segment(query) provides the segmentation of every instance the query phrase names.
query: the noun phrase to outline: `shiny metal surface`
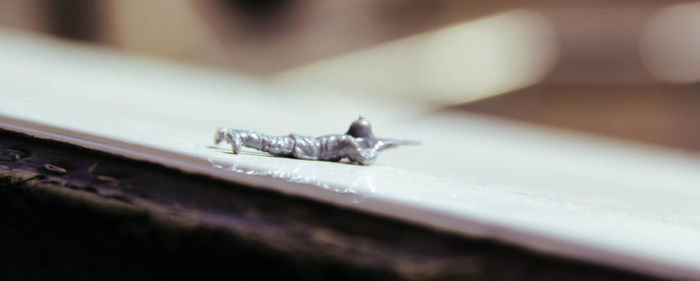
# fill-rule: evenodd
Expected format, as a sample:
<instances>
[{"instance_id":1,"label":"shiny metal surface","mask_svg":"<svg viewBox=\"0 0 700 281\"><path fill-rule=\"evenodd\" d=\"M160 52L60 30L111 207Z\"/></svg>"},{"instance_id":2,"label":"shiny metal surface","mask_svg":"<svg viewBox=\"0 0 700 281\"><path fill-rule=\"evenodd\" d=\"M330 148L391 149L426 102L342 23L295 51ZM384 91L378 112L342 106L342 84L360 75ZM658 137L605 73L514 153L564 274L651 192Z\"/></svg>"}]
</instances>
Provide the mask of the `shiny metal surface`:
<instances>
[{"instance_id":1,"label":"shiny metal surface","mask_svg":"<svg viewBox=\"0 0 700 281\"><path fill-rule=\"evenodd\" d=\"M215 145L224 141L232 146L232 152L237 155L243 146L269 153L274 155L308 160L339 161L346 159L352 163L364 165L370 165L375 161L380 151L402 145L415 145L419 142L412 141L378 138L373 134L371 123L362 116L353 122L345 134L327 135L316 138L297 134L290 134L286 136L270 136L253 131L236 129L227 129L219 128L215 136Z\"/></svg>"}]
</instances>

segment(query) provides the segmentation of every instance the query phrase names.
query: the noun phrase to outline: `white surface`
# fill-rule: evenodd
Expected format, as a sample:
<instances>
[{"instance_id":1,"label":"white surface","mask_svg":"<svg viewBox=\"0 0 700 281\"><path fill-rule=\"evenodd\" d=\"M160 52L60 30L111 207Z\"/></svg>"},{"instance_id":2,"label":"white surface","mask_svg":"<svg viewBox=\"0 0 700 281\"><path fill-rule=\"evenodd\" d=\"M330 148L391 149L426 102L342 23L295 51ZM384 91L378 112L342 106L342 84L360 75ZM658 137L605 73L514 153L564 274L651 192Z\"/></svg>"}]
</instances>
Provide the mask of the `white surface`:
<instances>
[{"instance_id":1,"label":"white surface","mask_svg":"<svg viewBox=\"0 0 700 281\"><path fill-rule=\"evenodd\" d=\"M469 235L488 237L535 249L667 277L700 279L700 172L700 159L673 151L569 134L468 115L420 114L426 108L383 102L371 104L364 100L302 92L277 86L266 86L226 74L59 45L38 40L4 35L0 37L0 116L0 127L74 143L93 148L320 200ZM211 148L213 132L219 126L253 129L272 134L286 134L292 131L312 135L342 132L360 112L373 122L376 135L422 140L423 146L401 148L384 152L373 167L272 157L252 151L236 156L223 149Z\"/></svg>"}]
</instances>

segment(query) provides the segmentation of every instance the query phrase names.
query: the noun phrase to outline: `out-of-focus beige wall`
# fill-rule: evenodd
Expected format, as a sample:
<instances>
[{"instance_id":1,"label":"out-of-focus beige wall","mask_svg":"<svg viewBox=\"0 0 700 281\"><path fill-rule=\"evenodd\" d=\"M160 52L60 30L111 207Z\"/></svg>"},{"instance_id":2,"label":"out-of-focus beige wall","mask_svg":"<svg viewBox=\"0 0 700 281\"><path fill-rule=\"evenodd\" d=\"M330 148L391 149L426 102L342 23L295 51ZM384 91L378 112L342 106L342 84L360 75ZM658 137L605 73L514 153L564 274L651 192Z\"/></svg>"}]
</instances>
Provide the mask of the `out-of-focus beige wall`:
<instances>
[{"instance_id":1,"label":"out-of-focus beige wall","mask_svg":"<svg viewBox=\"0 0 700 281\"><path fill-rule=\"evenodd\" d=\"M26 0L22 1L12 0L0 0L0 25L7 27L25 30L36 31L44 31L46 23L44 20L43 8L41 7L42 1L38 0Z\"/></svg>"},{"instance_id":2,"label":"out-of-focus beige wall","mask_svg":"<svg viewBox=\"0 0 700 281\"><path fill-rule=\"evenodd\" d=\"M101 8L104 14L105 26L102 37L103 41L131 51L183 60L190 60L195 61L202 60L206 61L211 60L217 50L217 44L211 31L203 20L193 8L191 1L185 0L151 0L147 1L133 0L109 0L104 2Z\"/></svg>"}]
</instances>

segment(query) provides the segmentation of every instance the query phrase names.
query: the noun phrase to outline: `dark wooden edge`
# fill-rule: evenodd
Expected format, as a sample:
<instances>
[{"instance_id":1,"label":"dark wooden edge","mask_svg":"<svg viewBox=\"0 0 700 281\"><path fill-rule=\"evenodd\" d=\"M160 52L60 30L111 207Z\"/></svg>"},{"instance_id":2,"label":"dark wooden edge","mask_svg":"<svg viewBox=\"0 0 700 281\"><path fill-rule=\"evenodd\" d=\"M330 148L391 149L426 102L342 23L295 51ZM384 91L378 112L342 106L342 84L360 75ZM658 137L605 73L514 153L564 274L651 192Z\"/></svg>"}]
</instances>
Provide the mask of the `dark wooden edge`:
<instances>
[{"instance_id":1,"label":"dark wooden edge","mask_svg":"<svg viewBox=\"0 0 700 281\"><path fill-rule=\"evenodd\" d=\"M114 280L133 279L197 278L247 280L653 280L649 277L607 267L534 252L495 241L460 236L314 201L180 171L159 165L125 158L68 144L39 139L0 129L0 276L11 276L13 280L61 279L65 278Z\"/></svg>"}]
</instances>

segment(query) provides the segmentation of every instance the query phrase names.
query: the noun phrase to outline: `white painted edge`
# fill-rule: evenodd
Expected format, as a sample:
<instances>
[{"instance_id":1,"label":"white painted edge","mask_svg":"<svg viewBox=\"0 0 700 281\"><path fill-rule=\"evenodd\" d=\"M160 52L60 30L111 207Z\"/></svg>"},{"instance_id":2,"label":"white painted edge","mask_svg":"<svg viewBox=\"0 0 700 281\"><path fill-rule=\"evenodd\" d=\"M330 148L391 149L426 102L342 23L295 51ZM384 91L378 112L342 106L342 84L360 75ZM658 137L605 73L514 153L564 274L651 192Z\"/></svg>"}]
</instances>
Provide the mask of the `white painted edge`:
<instances>
[{"instance_id":1,"label":"white painted edge","mask_svg":"<svg viewBox=\"0 0 700 281\"><path fill-rule=\"evenodd\" d=\"M370 197L357 204L348 201L345 194L319 188L313 185L288 181L270 176L235 173L215 168L206 160L165 150L135 144L66 129L59 128L0 115L0 128L44 139L67 143L90 149L157 164L187 172L204 175L240 184L277 191L282 193L315 200L386 217L392 218L472 238L485 238L508 243L546 254L552 254L664 278L691 280L700 280L700 269L657 259L636 256L586 244L571 241L545 233L538 233L462 214L455 214L448 211L433 208L421 207L395 200Z\"/></svg>"}]
</instances>

